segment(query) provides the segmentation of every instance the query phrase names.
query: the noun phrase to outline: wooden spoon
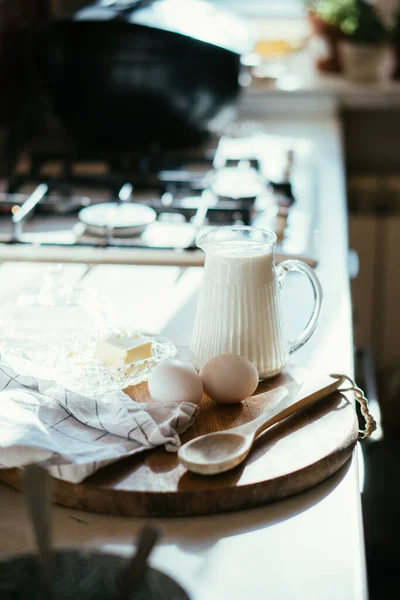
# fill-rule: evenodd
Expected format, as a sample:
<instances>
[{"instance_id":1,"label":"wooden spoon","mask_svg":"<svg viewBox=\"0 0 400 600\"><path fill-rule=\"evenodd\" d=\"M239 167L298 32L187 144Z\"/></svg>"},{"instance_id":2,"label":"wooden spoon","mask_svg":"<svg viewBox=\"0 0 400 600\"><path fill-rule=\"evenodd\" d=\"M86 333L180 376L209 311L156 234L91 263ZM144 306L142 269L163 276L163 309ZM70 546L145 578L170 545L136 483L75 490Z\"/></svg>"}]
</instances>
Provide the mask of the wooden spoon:
<instances>
[{"instance_id":1,"label":"wooden spoon","mask_svg":"<svg viewBox=\"0 0 400 600\"><path fill-rule=\"evenodd\" d=\"M293 402L292 396L284 385L268 392L272 395L273 404L272 408L262 415L248 423L228 430L210 433L197 437L183 445L178 452L178 457L185 467L190 471L204 475L211 475L221 473L232 469L244 461L249 453L256 438L268 428L282 420L312 405L337 390L344 380L340 378L333 379L332 375L307 385L307 393L300 389L301 398Z\"/></svg>"}]
</instances>

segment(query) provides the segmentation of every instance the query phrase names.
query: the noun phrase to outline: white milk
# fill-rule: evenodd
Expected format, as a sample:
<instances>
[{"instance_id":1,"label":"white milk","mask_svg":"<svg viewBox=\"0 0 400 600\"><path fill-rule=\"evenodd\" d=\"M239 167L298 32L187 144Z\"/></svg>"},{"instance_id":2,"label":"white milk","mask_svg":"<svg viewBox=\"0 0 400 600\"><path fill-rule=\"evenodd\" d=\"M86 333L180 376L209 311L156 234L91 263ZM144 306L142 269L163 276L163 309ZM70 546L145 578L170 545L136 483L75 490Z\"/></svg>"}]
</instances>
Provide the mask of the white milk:
<instances>
[{"instance_id":1,"label":"white milk","mask_svg":"<svg viewBox=\"0 0 400 600\"><path fill-rule=\"evenodd\" d=\"M248 358L256 367L261 378L269 377L279 372L285 365L288 352L287 344L284 337L280 313L278 285L274 266L272 249L253 241L229 242L207 247L203 284L200 293L191 347L191 360L197 370L210 358L221 353L236 353Z\"/></svg>"}]
</instances>

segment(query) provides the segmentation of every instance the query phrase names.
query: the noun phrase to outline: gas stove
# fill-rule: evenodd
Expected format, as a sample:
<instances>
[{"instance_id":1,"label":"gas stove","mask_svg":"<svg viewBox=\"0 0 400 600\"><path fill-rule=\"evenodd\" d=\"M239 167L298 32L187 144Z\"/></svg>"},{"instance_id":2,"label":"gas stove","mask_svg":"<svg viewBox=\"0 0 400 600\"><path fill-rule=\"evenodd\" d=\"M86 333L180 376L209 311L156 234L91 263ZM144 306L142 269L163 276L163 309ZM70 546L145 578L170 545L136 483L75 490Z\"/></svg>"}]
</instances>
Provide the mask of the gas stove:
<instances>
[{"instance_id":1,"label":"gas stove","mask_svg":"<svg viewBox=\"0 0 400 600\"><path fill-rule=\"evenodd\" d=\"M235 225L250 225L275 231L277 238L277 253L298 257L316 263L315 235L317 224L315 189L315 177L308 146L301 140L282 139L268 134L268 130L258 124L242 123L200 147L182 150L164 150L156 147L140 151L99 150L95 148L82 147L60 135L41 135L25 146L18 156L13 169L3 181L3 190L0 194L0 254L7 260L52 260L70 262L143 262L165 262L169 264L201 264L204 254L195 247L198 236L212 227Z\"/></svg>"}]
</instances>

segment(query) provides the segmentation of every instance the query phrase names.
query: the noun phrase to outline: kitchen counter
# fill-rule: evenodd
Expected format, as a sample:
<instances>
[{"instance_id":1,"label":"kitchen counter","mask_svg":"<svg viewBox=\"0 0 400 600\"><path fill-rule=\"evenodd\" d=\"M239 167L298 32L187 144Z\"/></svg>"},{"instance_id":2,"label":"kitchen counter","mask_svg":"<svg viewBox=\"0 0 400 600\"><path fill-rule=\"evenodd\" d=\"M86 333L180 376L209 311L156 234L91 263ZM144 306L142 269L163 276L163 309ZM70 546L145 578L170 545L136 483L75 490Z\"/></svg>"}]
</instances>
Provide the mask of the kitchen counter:
<instances>
[{"instance_id":1,"label":"kitchen counter","mask_svg":"<svg viewBox=\"0 0 400 600\"><path fill-rule=\"evenodd\" d=\"M364 545L360 501L361 454L358 445L351 461L330 479L308 491L283 501L251 510L206 517L159 519L165 528L165 535L151 557L151 563L176 578L190 594L192 600L240 600L244 598L278 600L305 598L309 600L363 600L367 598ZM353 376L353 348L347 258L347 228L344 171L340 128L334 113L319 118L272 118L266 121L271 134L308 140L313 148L312 159L315 163L319 225L318 239L319 259L317 269L324 291L324 300L320 325L312 339L294 357L296 362L305 363L315 371L342 372ZM66 265L65 276L71 281L79 281L108 295L120 324L158 331L180 345L189 344L202 268L103 265L88 269L83 265ZM54 541L58 547L89 546L120 553L130 553L133 540L144 519L109 517L54 506ZM21 494L1 484L0 489L0 554L15 553L33 548L33 540ZM37 281L47 268L44 264L8 263L0 267L1 286L0 300L12 299L22 287ZM306 286L294 295L295 275L292 282L288 282L283 298L288 331L301 329L307 317L311 301ZM293 310L292 297L296 297L296 311Z\"/></svg>"},{"instance_id":2,"label":"kitchen counter","mask_svg":"<svg viewBox=\"0 0 400 600\"><path fill-rule=\"evenodd\" d=\"M324 115L330 112L348 108L355 108L359 110L377 109L382 110L400 109L400 80L391 79L373 82L359 82L350 80L340 73L323 73L318 71L315 66L315 55L319 53L312 44L305 48L281 58L270 59L271 65L276 64L281 73L276 80L253 79L251 85L243 87L241 98L241 110L245 113L267 114L271 112L276 113L303 113Z\"/></svg>"}]
</instances>

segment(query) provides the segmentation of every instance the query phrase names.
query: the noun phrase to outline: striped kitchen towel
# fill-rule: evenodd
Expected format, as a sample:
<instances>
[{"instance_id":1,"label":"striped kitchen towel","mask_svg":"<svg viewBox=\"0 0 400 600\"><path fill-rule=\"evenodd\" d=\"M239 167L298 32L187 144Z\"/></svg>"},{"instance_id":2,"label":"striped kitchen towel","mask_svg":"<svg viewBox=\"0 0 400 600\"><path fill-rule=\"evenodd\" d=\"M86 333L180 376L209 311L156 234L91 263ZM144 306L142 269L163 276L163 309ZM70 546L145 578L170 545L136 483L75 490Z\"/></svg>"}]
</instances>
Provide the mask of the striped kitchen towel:
<instances>
[{"instance_id":1,"label":"striped kitchen towel","mask_svg":"<svg viewBox=\"0 0 400 600\"><path fill-rule=\"evenodd\" d=\"M20 467L30 463L37 463L49 468L51 475L57 478L76 483L83 480L101 467L131 455L159 446L165 446L166 450L176 452L180 445L179 435L192 425L197 415L198 408L196 404L175 402L163 403L151 403L136 402L120 390L93 397L88 397L67 389L53 381L17 374L7 364L0 364L0 468Z\"/></svg>"}]
</instances>

